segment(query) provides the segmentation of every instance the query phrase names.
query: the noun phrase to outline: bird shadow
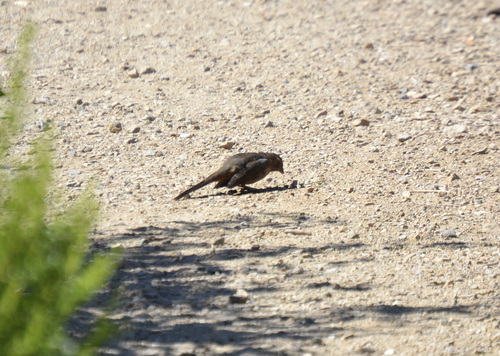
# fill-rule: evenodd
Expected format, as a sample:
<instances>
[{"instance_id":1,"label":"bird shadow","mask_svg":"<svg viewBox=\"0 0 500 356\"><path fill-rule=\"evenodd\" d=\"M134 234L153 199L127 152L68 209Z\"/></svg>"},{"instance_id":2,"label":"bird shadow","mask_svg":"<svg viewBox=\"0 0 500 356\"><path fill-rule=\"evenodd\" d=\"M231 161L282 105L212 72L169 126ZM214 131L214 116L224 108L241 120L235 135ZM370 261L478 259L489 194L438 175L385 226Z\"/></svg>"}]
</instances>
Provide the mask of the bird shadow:
<instances>
[{"instance_id":1,"label":"bird shadow","mask_svg":"<svg viewBox=\"0 0 500 356\"><path fill-rule=\"evenodd\" d=\"M279 186L264 188L259 188L247 187L239 189L230 189L224 192L218 192L214 194L207 194L193 197L191 196L187 199L205 199L210 197L219 196L242 196L252 194L261 194L275 192L279 192L298 189L298 186L294 185L286 185L284 186Z\"/></svg>"}]
</instances>

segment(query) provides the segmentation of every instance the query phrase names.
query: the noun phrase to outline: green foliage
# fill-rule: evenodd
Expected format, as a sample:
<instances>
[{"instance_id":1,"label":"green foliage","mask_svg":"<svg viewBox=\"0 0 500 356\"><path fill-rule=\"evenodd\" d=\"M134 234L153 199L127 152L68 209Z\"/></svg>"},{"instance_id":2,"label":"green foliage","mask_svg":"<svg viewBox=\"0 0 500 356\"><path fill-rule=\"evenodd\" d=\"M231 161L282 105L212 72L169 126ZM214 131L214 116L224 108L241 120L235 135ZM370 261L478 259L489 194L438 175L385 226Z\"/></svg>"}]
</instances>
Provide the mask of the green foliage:
<instances>
[{"instance_id":1,"label":"green foliage","mask_svg":"<svg viewBox=\"0 0 500 356\"><path fill-rule=\"evenodd\" d=\"M51 182L50 143L48 139L40 139L34 145L34 156L22 165L9 166L5 163L10 144L14 136L21 129L26 100L25 83L30 57L30 47L35 31L34 24L27 24L19 39L17 56L11 63L10 83L2 91L5 95L0 103L5 105L0 121L0 167L5 171L0 173L0 355L90 355L96 347L106 339L108 325L100 323L88 341L82 344L68 337L64 329L66 322L80 304L88 300L112 275L117 263L116 254L89 256L87 236L97 217L97 204L88 190L81 194L79 199L60 216L49 219L50 206L47 197Z\"/></svg>"},{"instance_id":2,"label":"green foliage","mask_svg":"<svg viewBox=\"0 0 500 356\"><path fill-rule=\"evenodd\" d=\"M24 114L24 110L26 103L26 92L24 82L27 74L28 66L31 56L31 43L35 34L36 28L33 23L28 23L24 28L18 41L18 50L17 55L12 58L9 63L10 67L10 83L7 94L4 89L1 96L8 96L8 102L0 118L0 154L3 154L9 147L9 141L22 125Z\"/></svg>"}]
</instances>

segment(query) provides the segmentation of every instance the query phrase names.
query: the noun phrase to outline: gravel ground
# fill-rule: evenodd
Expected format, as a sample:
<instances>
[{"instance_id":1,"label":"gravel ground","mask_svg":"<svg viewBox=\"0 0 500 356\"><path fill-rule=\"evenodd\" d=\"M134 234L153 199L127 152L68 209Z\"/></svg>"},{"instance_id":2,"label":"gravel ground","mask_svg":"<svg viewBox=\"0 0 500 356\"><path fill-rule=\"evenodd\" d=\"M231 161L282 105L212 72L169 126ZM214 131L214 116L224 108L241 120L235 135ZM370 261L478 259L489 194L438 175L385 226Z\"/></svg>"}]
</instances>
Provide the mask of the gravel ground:
<instances>
[{"instance_id":1,"label":"gravel ground","mask_svg":"<svg viewBox=\"0 0 500 356\"><path fill-rule=\"evenodd\" d=\"M31 140L47 125L56 128L56 183L72 201L93 178L104 215L92 239L96 249L121 246L125 259L113 281L78 317L74 332L77 337L87 322L105 311L109 295L119 290L120 302L107 315L119 323L122 333L100 352L104 355L449 355L500 355L500 151L500 17L486 14L500 5L497 1L362 0L312 1L168 1L152 0L120 1L3 1L0 5L0 75L5 80L5 59L15 51L15 41L24 20L32 18L39 24L30 84L33 114L15 148L18 154L29 154ZM285 175L273 173L254 186L261 191L250 193L205 188L178 202L172 198L213 171L231 154L256 151L278 152L284 159Z\"/></svg>"}]
</instances>

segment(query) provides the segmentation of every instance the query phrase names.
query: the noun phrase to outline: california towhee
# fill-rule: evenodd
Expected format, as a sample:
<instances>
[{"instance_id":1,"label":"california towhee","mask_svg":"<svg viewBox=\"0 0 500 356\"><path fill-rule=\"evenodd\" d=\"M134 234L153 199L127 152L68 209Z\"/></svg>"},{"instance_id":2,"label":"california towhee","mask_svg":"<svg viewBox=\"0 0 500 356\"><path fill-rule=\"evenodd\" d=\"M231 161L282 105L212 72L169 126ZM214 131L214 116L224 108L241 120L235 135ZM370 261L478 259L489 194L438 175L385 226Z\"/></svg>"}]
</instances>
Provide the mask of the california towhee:
<instances>
[{"instance_id":1,"label":"california towhee","mask_svg":"<svg viewBox=\"0 0 500 356\"><path fill-rule=\"evenodd\" d=\"M262 179L274 170L283 173L283 163L281 157L276 154L259 152L260 153L241 153L231 156L225 161L220 169L213 173L204 180L183 192L173 199L178 200L190 193L207 185L213 182L217 182L215 188L225 187L232 188L238 186L245 188L247 184L252 184Z\"/></svg>"}]
</instances>

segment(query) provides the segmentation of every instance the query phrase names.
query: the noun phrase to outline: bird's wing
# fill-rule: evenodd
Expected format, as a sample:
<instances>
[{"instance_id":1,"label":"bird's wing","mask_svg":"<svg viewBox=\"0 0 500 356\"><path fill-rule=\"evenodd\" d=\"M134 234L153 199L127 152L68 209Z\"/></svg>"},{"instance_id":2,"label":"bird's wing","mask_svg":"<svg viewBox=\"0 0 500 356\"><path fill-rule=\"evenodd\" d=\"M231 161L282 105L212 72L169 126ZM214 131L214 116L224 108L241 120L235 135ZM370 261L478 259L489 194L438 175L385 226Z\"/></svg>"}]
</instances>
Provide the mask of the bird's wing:
<instances>
[{"instance_id":1,"label":"bird's wing","mask_svg":"<svg viewBox=\"0 0 500 356\"><path fill-rule=\"evenodd\" d=\"M230 188L241 185L251 184L260 180L266 176L269 172L270 166L270 160L266 157L261 156L257 159L249 161L242 169L237 172L232 176L227 184L227 187Z\"/></svg>"}]
</instances>

